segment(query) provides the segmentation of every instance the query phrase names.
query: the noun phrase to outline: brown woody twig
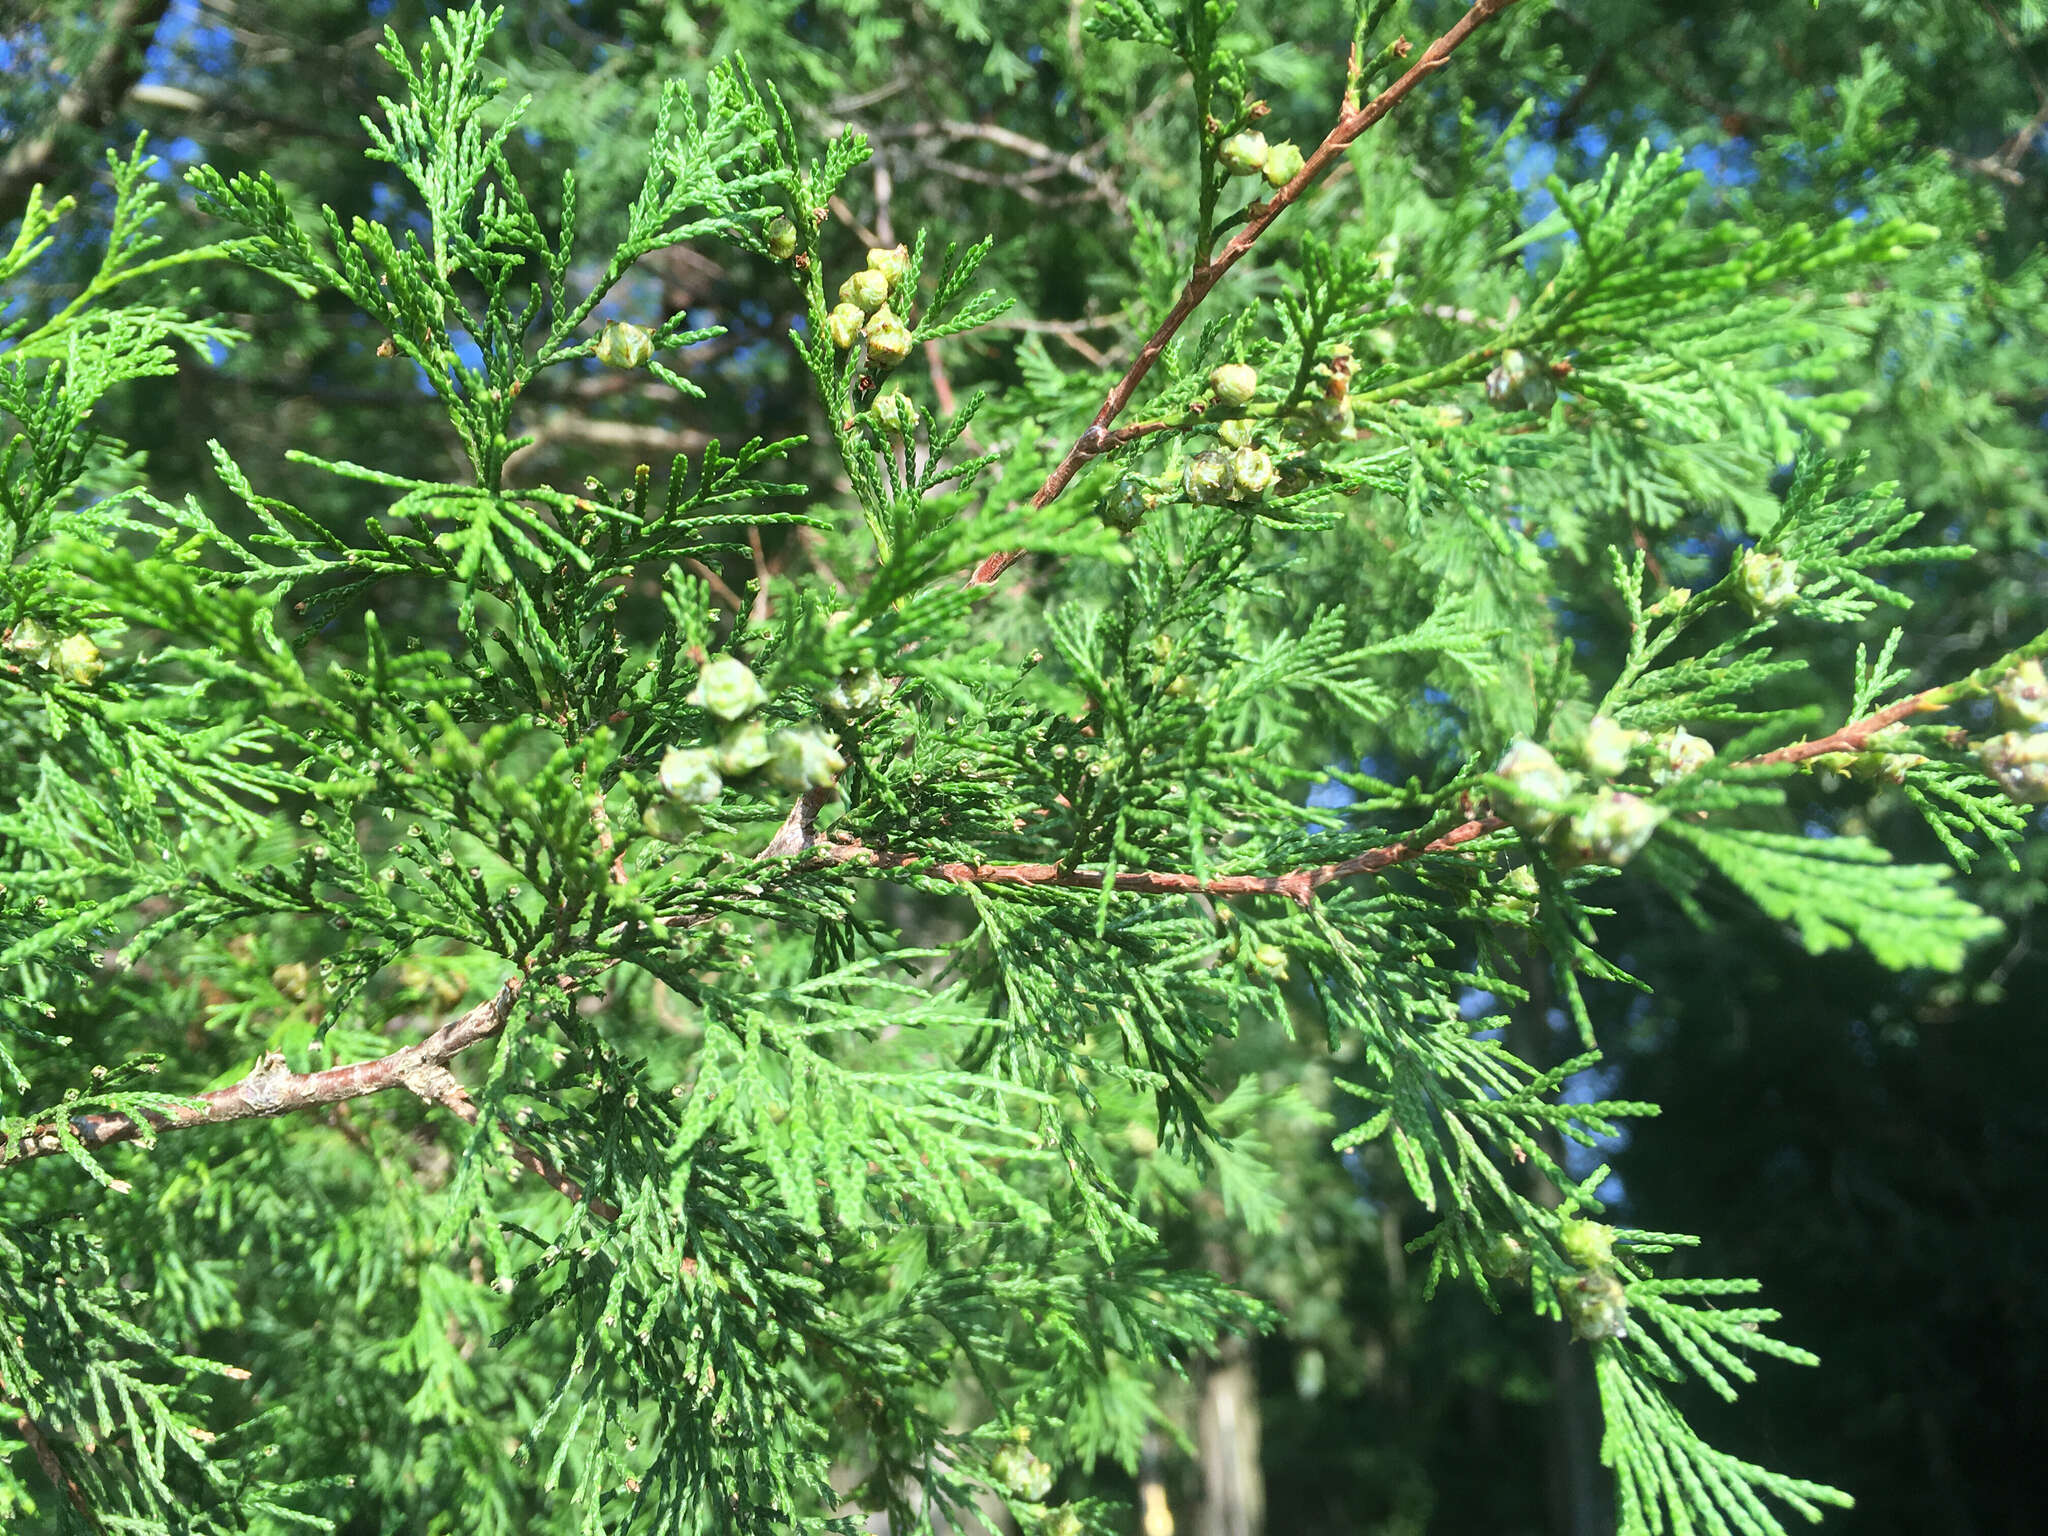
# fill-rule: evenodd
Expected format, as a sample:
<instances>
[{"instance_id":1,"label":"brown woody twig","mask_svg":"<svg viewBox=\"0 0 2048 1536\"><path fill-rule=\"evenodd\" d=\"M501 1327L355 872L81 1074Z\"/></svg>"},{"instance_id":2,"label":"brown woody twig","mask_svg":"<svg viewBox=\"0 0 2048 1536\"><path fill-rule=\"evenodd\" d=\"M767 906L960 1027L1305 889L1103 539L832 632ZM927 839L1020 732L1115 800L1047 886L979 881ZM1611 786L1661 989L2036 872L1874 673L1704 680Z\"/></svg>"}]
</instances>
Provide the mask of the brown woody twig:
<instances>
[{"instance_id":1,"label":"brown woody twig","mask_svg":"<svg viewBox=\"0 0 2048 1536\"><path fill-rule=\"evenodd\" d=\"M85 1151L141 1138L147 1133L273 1116L404 1087L428 1102L440 1103L473 1124L477 1108L446 1067L462 1050L500 1033L527 978L516 974L505 981L494 996L414 1044L373 1060L306 1074L291 1074L280 1053L269 1053L242 1082L195 1096L197 1102L147 1117L147 1125L119 1112L72 1117L70 1128ZM758 859L765 861L801 854L815 844L817 816L835 793L830 786L804 792ZM61 1152L64 1146L54 1126L44 1125L23 1134L13 1146L0 1147L0 1168ZM542 1155L513 1139L514 1156L571 1199L585 1199L581 1187ZM590 1200L591 1208L608 1219L618 1214L605 1201ZM685 920L677 926L692 926L702 918Z\"/></svg>"},{"instance_id":2,"label":"brown woody twig","mask_svg":"<svg viewBox=\"0 0 2048 1536\"><path fill-rule=\"evenodd\" d=\"M1956 685L1940 685L1913 694L1823 737L1792 744L1745 760L1736 766L1760 767L1802 763L1830 753L1863 751L1880 732L1912 715L1940 709L1955 701Z\"/></svg>"},{"instance_id":3,"label":"brown woody twig","mask_svg":"<svg viewBox=\"0 0 2048 1536\"><path fill-rule=\"evenodd\" d=\"M591 1211L607 1221L616 1219L620 1211L601 1197L589 1196L582 1185L541 1152L518 1139L513 1126L501 1119L500 1127L508 1139L513 1159L573 1202L587 1203ZM474 1100L446 1067L435 1067L414 1075L405 1084L426 1102L439 1104L473 1127L481 1117Z\"/></svg>"},{"instance_id":4,"label":"brown woody twig","mask_svg":"<svg viewBox=\"0 0 2048 1536\"><path fill-rule=\"evenodd\" d=\"M1216 285L1290 205L1294 204L1359 136L1391 112L1424 78L1445 66L1451 55L1479 28L1508 9L1516 0L1477 0L1459 21L1431 44L1400 78L1363 106L1348 101L1337 122L1293 178L1265 202L1252 204L1245 223L1213 258L1196 266L1174 305L1105 400L1090 426L1083 432L1033 496L1033 506L1044 507L1057 498L1086 463L1112 447L1111 428L1165 348ZM970 575L970 584L990 584L1021 556L1021 552L1004 552L985 558Z\"/></svg>"},{"instance_id":5,"label":"brown woody twig","mask_svg":"<svg viewBox=\"0 0 2048 1536\"><path fill-rule=\"evenodd\" d=\"M1112 889L1136 893L1232 896L1282 895L1307 908L1322 885L1358 875L1375 874L1426 855L1449 852L1507 825L1491 814L1470 819L1427 841L1403 840L1370 849L1343 861L1270 875L1244 874L1204 878L1178 871L1119 870L1111 878ZM1826 735L1738 761L1733 767L1752 768L1795 765L1834 753L1866 751L1882 732L1913 715L1936 711L1982 691L1988 678L2003 674L2012 664L2048 644L2048 634L1962 680L1921 690ZM809 851L825 860L877 869L908 869L965 885L1034 885L1101 890L1105 872L1043 863L981 864L931 860L928 856L872 849L848 837L833 841L809 840Z\"/></svg>"},{"instance_id":6,"label":"brown woody twig","mask_svg":"<svg viewBox=\"0 0 2048 1536\"><path fill-rule=\"evenodd\" d=\"M25 1411L16 1418L14 1428L28 1445L45 1476L66 1498L94 1532L104 1532L104 1527L76 1481L64 1467L55 1449L31 1414ZM4 1376L0 1376L0 1399L12 1401L12 1394Z\"/></svg>"},{"instance_id":7,"label":"brown woody twig","mask_svg":"<svg viewBox=\"0 0 2048 1536\"><path fill-rule=\"evenodd\" d=\"M749 606L714 569L695 557L685 556L682 563L694 574L704 581L712 596L736 615L744 617L749 611Z\"/></svg>"},{"instance_id":8,"label":"brown woody twig","mask_svg":"<svg viewBox=\"0 0 2048 1536\"><path fill-rule=\"evenodd\" d=\"M1472 819L1426 842L1401 841L1375 848L1340 862L1289 871L1278 875L1244 874L1201 877L1184 872L1120 870L1109 879L1112 889L1143 894L1233 896L1282 895L1307 908L1319 887L1353 875L1377 873L1428 854L1447 852L1505 825L1497 818L1490 816ZM909 869L964 885L1036 885L1097 890L1104 886L1105 872L1038 863L986 864L934 861L923 855L876 850L851 839L817 843L812 852L828 861L882 869Z\"/></svg>"},{"instance_id":9,"label":"brown woody twig","mask_svg":"<svg viewBox=\"0 0 2048 1536\"><path fill-rule=\"evenodd\" d=\"M1021 180L1043 180L1063 173L1087 185L1093 194L1119 207L1122 195L1112 179L1086 162L1086 152L1066 152L1007 128L991 123L951 121L923 122L870 130L870 138L924 140L940 137L953 142L980 141L1014 152L1039 163L1037 170L997 178L992 184L1012 187ZM940 170L958 174L962 167L927 156L922 162Z\"/></svg>"}]
</instances>

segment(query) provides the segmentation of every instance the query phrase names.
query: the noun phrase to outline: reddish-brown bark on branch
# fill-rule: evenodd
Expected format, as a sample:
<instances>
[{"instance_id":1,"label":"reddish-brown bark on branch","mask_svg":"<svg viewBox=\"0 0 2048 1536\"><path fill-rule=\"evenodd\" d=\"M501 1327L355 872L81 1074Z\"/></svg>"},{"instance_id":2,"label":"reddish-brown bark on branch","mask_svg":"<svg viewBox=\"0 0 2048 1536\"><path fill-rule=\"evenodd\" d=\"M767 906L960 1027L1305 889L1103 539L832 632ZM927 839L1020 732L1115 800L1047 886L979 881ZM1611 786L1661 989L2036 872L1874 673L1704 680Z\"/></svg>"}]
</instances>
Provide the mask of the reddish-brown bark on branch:
<instances>
[{"instance_id":1,"label":"reddish-brown bark on branch","mask_svg":"<svg viewBox=\"0 0 2048 1536\"><path fill-rule=\"evenodd\" d=\"M1757 767L1799 763L1830 753L1864 751L1878 733L1915 714L1941 709L1953 701L1953 689L1947 685L1927 689L1896 702L1827 736L1792 744L1744 761L1741 766Z\"/></svg>"},{"instance_id":2,"label":"reddish-brown bark on branch","mask_svg":"<svg viewBox=\"0 0 2048 1536\"><path fill-rule=\"evenodd\" d=\"M1365 851L1347 860L1273 874L1237 874L1204 878L1178 871L1119 870L1110 879L1114 890L1145 894L1202 894L1224 898L1281 894L1306 908L1322 886L1350 877L1378 873L1427 855L1448 852L1506 826L1500 818L1489 814L1468 820L1427 841L1402 840ZM977 864L932 859L929 855L872 849L850 838L812 843L810 852L827 860L883 870L910 870L965 885L1039 885L1100 891L1105 872L1043 863ZM1864 751L1884 730L1913 715L1945 708L1959 697L1960 685L1949 684L1920 691L1822 737L1796 743L1736 762L1738 768L1796 765L1831 753Z\"/></svg>"},{"instance_id":3,"label":"reddish-brown bark on branch","mask_svg":"<svg viewBox=\"0 0 2048 1536\"><path fill-rule=\"evenodd\" d=\"M1344 861L1275 874L1234 874L1203 878L1186 872L1125 870L1109 875L1110 888L1122 892L1163 895L1198 894L1221 897L1284 896L1305 907L1312 903L1316 889L1337 880L1361 874L1377 873L1428 854L1448 852L1505 825L1489 815L1463 823L1426 842L1402 841L1371 849ZM829 861L887 870L908 870L960 884L1047 886L1101 891L1106 872L1044 863L977 864L932 860L928 856L873 849L856 841L842 840L816 845L814 854Z\"/></svg>"}]
</instances>

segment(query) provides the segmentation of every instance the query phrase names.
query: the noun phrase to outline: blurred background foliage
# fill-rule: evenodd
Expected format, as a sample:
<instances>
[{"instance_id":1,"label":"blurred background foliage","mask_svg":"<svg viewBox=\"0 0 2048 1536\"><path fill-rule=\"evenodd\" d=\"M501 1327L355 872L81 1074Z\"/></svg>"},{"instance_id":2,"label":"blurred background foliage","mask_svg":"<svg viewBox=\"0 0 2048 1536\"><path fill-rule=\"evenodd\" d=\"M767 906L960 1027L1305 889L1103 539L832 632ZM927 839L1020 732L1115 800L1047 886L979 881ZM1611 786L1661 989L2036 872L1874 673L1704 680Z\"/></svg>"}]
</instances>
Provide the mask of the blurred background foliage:
<instances>
[{"instance_id":1,"label":"blurred background foliage","mask_svg":"<svg viewBox=\"0 0 2048 1536\"><path fill-rule=\"evenodd\" d=\"M1853 1491L1833 1530L1993 1533L2038 1527L2033 1458L2048 1431L2048 1213L2037 1171L2048 1159L2044 956L2031 945L2048 844L2035 839L2018 874L1985 860L1968 883L2012 928L1955 979L1890 975L1860 953L1813 959L1751 907L1729 904L1707 933L1644 888L1604 923L1602 947L1656 990L1597 996L1610 1061L1598 1090L1666 1106L1613 1150L1622 1219L1705 1233L1717 1271L1756 1274L1823 1369L1769 1371L1724 1418L1696 1404L1716 1443ZM1897 214L1950 235L1851 299L1859 345L1832 384L1864 395L1840 442L1928 514L1918 537L1975 545L1974 560L1916 569L1915 666L1935 681L2023 639L2047 589L2048 7L2037 0L1526 0L1510 49L1494 39L1372 137L1293 219L1381 250L1428 325L1499 314L1521 273L1486 269L1459 245L1459 210L1484 204L1539 218L1550 171L1576 180L1639 139L1681 148L1704 175L1693 216L1755 225ZM928 359L935 392L1006 382L1078 419L1144 334L1118 297L1165 290L1192 199L1188 96L1147 54L1085 35L1086 0L744 0L689 5L513 0L497 40L504 73L534 101L512 152L551 177L573 159L585 213L625 207L664 80L691 81L731 53L780 87L817 141L850 123L876 144L827 233L846 257L925 225L944 238L996 237L989 273L1016 310ZM1278 1304L1279 1330L1250 1348L1226 1344L1168 1397L1143 1461L1185 1531L1595 1533L1609 1524L1583 1353L1524 1314L1496 1320L1463 1291L1421 1306L1409 1194L1375 1154L1332 1155L1331 1066L1277 1037L1228 1043L1213 1077L1242 1085L1217 1117L1273 1160L1280 1185L1180 1187L1161 1160L1158 1197L1175 1250ZM0 11L0 228L39 180L81 207L40 277L53 301L79 280L105 214L105 152L143 135L168 168L262 169L346 217L395 207L358 119L395 85L372 46L387 24L410 36L439 7L394 0L13 0ZM286 448L317 440L396 473L446 474L457 446L362 318L220 265L199 271L203 305L249 340L129 389L105 425L147 460L160 495L216 494L204 444L218 438L257 484L323 517L350 518L349 484L291 463ZM763 257L676 249L649 257L606 311L646 324L686 311L727 329L683 361L710 398L684 402L640 372L558 370L525 406L537 437L508 478L567 487L724 436L822 434L786 341L797 299ZM1532 515L1600 581L1609 542L1637 537L1675 580L1724 556L1745 522L1741 467L1646 465L1620 457L1607 504L1574 506L1563 486L1526 487ZM1352 19L1341 4L1252 4L1238 17L1276 133L1313 143L1334 111ZM1297 602L1397 600L1384 537L1364 514L1328 541ZM1894 790L1814 781L1807 824L1865 831L1909 858L1940 856ZM1327 759L1397 778L1442 753L1462 729L1418 683L1414 709L1381 740L1327 740ZM835 535L767 529L763 559L825 570L866 535L854 517ZM1543 617L1587 657L1617 653L1623 615L1593 600ZM396 1416L376 1434L391 1463L461 1453ZM1540 998L1510 1025L1529 1055L1560 1057L1568 1045ZM1409 35L1441 32L1460 6L1411 0ZM900 895L892 916L913 936L944 913ZM181 191L172 243L209 238ZM163 1219L219 1222L218 1190ZM428 596L380 593L387 629ZM1145 1132L1130 1129L1131 1177L1150 1176ZM329 1199L376 1199L337 1166ZM789 477L826 484L835 465L821 454ZM1134 1496L1124 1472L1098 1467L1101 1491Z\"/></svg>"}]
</instances>

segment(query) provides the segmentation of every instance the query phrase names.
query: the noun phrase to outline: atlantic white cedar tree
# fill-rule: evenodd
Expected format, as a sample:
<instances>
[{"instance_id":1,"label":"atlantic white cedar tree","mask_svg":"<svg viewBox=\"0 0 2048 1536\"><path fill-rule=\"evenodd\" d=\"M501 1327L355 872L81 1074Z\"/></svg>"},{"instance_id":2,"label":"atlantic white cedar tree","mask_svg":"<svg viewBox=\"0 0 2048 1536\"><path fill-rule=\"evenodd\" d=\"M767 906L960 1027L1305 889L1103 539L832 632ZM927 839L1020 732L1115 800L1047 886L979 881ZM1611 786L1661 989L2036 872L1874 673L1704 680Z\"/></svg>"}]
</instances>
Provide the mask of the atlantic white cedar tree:
<instances>
[{"instance_id":1,"label":"atlantic white cedar tree","mask_svg":"<svg viewBox=\"0 0 2048 1536\"><path fill-rule=\"evenodd\" d=\"M348 218L267 172L116 154L102 210L28 193L1 264L0 638L0 1317L0 1513L19 1530L754 1531L955 1528L981 1517L1059 1536L1131 1527L1092 1469L1137 1463L1162 1387L1188 1358L1281 1320L1255 1277L1188 1261L1161 1233L1216 1207L1250 1252L1310 1246L1276 1142L1299 1135L1406 1184L1428 1278L1537 1315L1591 1359L1621 1529L1770 1532L1845 1495L1706 1444L1687 1405L1808 1357L1692 1237L1604 1219L1614 1190L1590 1149L1654 1106L1583 1094L1602 1058L1586 990L1630 984L1594 921L1624 903L1669 902L1703 924L1740 898L1820 952L1858 944L1886 966L1952 971L2000 928L1934 865L1790 814L1811 786L1887 786L1957 864L2010 858L2048 784L2048 634L1924 675L1905 615L1967 551L1840 455L1886 274L1958 257L1939 228L1873 204L1825 218L1735 217L1679 149L1624 145L1535 210L1517 187L1532 113L1457 114L1424 178L1392 126L1452 102L1461 70L1511 68L1542 8L1487 0L1406 36L1384 2L1300 46L1335 89L1263 100L1265 43L1224 5L1111 0L1075 35L1115 84L1162 79L1171 162L1012 159L996 185L1091 198L1087 320L1017 327L982 228L893 214L863 133L742 51L658 94L633 194L595 207L580 183L617 184L619 144L560 174L488 55L500 13L459 10L381 45L393 84L366 127L377 207ZM191 489L99 428L150 382L230 359L249 323L202 300L227 267L261 274L405 406L364 452L344 412L316 413L259 474L221 442ZM810 394L801 436L717 371L737 322ZM735 309L669 303L645 274L681 253L753 274ZM1515 1007L1576 1044L1546 1055L1500 1029ZM1018 153L998 123L899 130ZM161 240L183 202L212 243ZM560 437L610 467L565 480Z\"/></svg>"}]
</instances>

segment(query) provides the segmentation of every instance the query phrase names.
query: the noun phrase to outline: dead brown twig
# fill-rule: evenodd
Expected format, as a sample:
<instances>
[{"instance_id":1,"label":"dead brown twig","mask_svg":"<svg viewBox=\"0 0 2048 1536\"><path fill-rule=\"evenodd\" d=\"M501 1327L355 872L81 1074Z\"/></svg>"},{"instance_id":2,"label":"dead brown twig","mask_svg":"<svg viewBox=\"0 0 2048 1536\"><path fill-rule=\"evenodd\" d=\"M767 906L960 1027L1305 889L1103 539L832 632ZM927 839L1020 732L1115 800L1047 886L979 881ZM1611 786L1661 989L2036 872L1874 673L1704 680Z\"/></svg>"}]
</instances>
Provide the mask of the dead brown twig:
<instances>
[{"instance_id":1,"label":"dead brown twig","mask_svg":"<svg viewBox=\"0 0 2048 1536\"><path fill-rule=\"evenodd\" d=\"M499 1034L528 979L524 974L514 974L488 999L409 1046L372 1060L305 1074L292 1074L280 1053L268 1053L242 1082L196 1095L191 1101L139 1120L121 1113L96 1113L72 1117L67 1124L74 1150L87 1152L173 1130L281 1115L403 1087L431 1102L446 1102L449 1063L471 1046ZM756 859L769 862L800 854L815 843L817 817L834 792L831 788L806 791ZM54 1124L32 1127L0 1151L0 1168L64 1152L65 1139ZM690 916L676 921L675 927L692 927L708 919Z\"/></svg>"},{"instance_id":2,"label":"dead brown twig","mask_svg":"<svg viewBox=\"0 0 2048 1536\"><path fill-rule=\"evenodd\" d=\"M189 1102L139 1120L118 1112L73 1116L68 1127L77 1150L90 1151L164 1131L257 1118L271 1118L301 1109L332 1104L406 1085L409 1077L442 1069L466 1048L499 1033L527 979L515 973L490 998L413 1044L376 1059L304 1074L292 1074L280 1053L268 1053L241 1082L197 1095ZM57 1128L45 1125L34 1128L0 1151L0 1167L64 1151Z\"/></svg>"},{"instance_id":3,"label":"dead brown twig","mask_svg":"<svg viewBox=\"0 0 2048 1536\"><path fill-rule=\"evenodd\" d=\"M956 143L981 142L1016 153L1037 163L1032 170L995 176L989 184L1025 191L1025 183L1046 180L1063 174L1083 183L1092 195L1120 207L1123 195L1112 179L1087 162L1088 151L1063 151L1008 128L992 123L946 120L914 123L872 130L869 136L874 139L943 140ZM951 174L972 170L930 155L919 155L920 163ZM977 180L990 173L976 172L962 178Z\"/></svg>"}]
</instances>

